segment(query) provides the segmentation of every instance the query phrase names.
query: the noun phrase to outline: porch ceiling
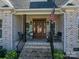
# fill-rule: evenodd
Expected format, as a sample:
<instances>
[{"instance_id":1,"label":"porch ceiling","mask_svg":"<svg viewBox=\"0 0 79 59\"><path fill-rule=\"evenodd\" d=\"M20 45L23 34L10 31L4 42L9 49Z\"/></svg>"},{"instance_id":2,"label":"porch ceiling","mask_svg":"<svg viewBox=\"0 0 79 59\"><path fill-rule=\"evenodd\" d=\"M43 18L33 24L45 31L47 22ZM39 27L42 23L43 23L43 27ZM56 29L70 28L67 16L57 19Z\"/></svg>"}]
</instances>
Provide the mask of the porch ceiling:
<instances>
[{"instance_id":1,"label":"porch ceiling","mask_svg":"<svg viewBox=\"0 0 79 59\"><path fill-rule=\"evenodd\" d=\"M42 14L51 14L52 9L16 9L15 11L15 15L22 15L26 14L29 15ZM54 10L56 10L55 14L62 14L63 13L61 9L62 8L57 8Z\"/></svg>"}]
</instances>

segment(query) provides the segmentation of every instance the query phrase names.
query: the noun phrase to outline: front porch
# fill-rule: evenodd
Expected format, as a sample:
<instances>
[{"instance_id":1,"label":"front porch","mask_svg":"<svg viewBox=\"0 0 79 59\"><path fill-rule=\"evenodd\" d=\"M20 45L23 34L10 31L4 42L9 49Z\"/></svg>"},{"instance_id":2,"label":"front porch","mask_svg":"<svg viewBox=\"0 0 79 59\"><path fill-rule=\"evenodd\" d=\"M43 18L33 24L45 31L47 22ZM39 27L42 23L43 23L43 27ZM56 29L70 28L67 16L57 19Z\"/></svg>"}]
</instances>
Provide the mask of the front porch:
<instances>
[{"instance_id":1,"label":"front porch","mask_svg":"<svg viewBox=\"0 0 79 59\"><path fill-rule=\"evenodd\" d=\"M2 1L1 0L2 5L0 9L0 36L1 36L0 39L0 46L2 46L2 47L7 49L8 50L16 50L21 51L25 44L29 42L32 43L30 42L38 43L36 42L43 43L49 43L48 40L49 42L49 38L50 26L49 15L51 14L52 8L34 8L34 9L30 7L31 8L23 8L25 7L18 9L17 9L14 7L10 5L10 6L4 2L4 5ZM74 1L72 0L71 2L71 0L63 6L55 8L55 14L57 17L57 18L53 24L53 27L51 27L55 30L53 31L54 33L53 38L54 48L64 50L64 52L65 52L67 56L74 57L79 57L79 14L78 1Z\"/></svg>"},{"instance_id":2,"label":"front porch","mask_svg":"<svg viewBox=\"0 0 79 59\"><path fill-rule=\"evenodd\" d=\"M14 29L18 31L14 32L16 35L15 34L15 38L17 34L18 37L17 40L19 37L20 41L18 40L17 42L20 42L18 44L16 43L16 44L18 51L20 51L24 48L22 47L26 45L25 44L29 43L28 42L32 43L33 42L37 44L38 46L37 42L41 44L42 43L44 45L43 43L47 43L45 44L49 43L49 41L48 43L49 39L50 25L49 16L50 14L49 13L45 14L46 13L38 14L40 13L36 14L38 13L34 14L33 13L29 14L25 13L27 14L23 14L17 13L15 16L16 19L14 20L16 24L14 25L16 26L18 26ZM59 49L64 51L63 33L64 29L63 26L64 28L64 24L63 20L64 22L63 18L64 20L64 15L61 13L56 13L55 16L56 14L57 18L55 22L53 24L54 28L53 26L54 30L54 40L53 44L54 42L54 47L55 49ZM21 36L20 35L24 36L21 38L20 39ZM19 31L19 36L18 34ZM25 41L27 42L24 42Z\"/></svg>"},{"instance_id":3,"label":"front porch","mask_svg":"<svg viewBox=\"0 0 79 59\"><path fill-rule=\"evenodd\" d=\"M21 12L16 12L16 16L15 17L17 22L16 23L18 32L25 34L25 36L27 39L25 40L29 41L33 41L34 39L34 41L37 40L38 41L39 40L40 41L48 38L50 30L50 23L49 19L50 15L49 17L50 13L48 10L47 10L42 13L39 13L40 10L38 10L35 12L33 9L33 13L31 10L31 12L27 12L26 14L20 11ZM64 20L64 15L60 12L58 12L58 9L56 13L57 18L55 22L53 24L54 28L53 26L54 30L54 33L55 39L57 35L61 35L60 36L64 34L63 33L64 29L64 25L63 20L64 22L63 18ZM60 41L64 40L63 39L63 36L62 37L62 39ZM34 11L35 13L34 15ZM48 40L44 40L46 41Z\"/></svg>"},{"instance_id":4,"label":"front porch","mask_svg":"<svg viewBox=\"0 0 79 59\"><path fill-rule=\"evenodd\" d=\"M32 42L36 43L37 46L39 42L41 45L41 42L43 47L45 45L42 43L50 44L49 41L50 37L49 39L50 35L49 36L50 31L50 24L49 17L51 13L51 10L43 10L39 11L41 10L35 10L37 11L33 10L29 12L26 11L26 13L23 13L25 12L20 10L17 12L16 13L13 17L14 18L13 21L14 27L13 25L14 30L13 28L14 33L13 38L16 39L14 43L15 48L16 50L21 52L22 50L28 42L32 43ZM56 21L53 23L54 35L53 34L54 40L53 44L54 42L54 48L57 49L65 51L64 50L64 42L63 37L64 31L63 33L64 29L64 24L63 20L64 22L64 17L63 13L57 11L61 11L57 9L56 13L55 14L57 17ZM46 44L45 46L47 46ZM50 45L49 46L50 48Z\"/></svg>"}]
</instances>

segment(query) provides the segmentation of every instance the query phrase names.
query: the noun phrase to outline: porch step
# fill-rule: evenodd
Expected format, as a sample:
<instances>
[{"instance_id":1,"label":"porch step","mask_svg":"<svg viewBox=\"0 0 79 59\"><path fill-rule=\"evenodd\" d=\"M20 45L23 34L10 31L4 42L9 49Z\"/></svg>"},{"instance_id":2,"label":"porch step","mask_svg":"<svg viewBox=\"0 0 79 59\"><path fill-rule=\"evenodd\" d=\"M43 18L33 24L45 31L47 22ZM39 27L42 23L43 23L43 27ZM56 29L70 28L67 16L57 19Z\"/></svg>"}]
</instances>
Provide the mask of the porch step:
<instances>
[{"instance_id":1,"label":"porch step","mask_svg":"<svg viewBox=\"0 0 79 59\"><path fill-rule=\"evenodd\" d=\"M51 52L50 44L46 42L26 42L26 43L20 55L19 59L52 59Z\"/></svg>"}]
</instances>

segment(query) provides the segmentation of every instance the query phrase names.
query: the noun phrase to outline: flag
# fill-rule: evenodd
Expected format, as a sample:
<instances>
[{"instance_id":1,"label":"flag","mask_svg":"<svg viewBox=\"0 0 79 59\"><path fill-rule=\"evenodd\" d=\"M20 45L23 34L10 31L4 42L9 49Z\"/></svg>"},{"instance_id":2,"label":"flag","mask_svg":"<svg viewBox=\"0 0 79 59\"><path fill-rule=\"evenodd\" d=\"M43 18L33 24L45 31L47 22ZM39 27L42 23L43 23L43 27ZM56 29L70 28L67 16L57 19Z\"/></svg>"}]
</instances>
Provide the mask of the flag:
<instances>
[{"instance_id":1,"label":"flag","mask_svg":"<svg viewBox=\"0 0 79 59\"><path fill-rule=\"evenodd\" d=\"M52 11L49 17L49 20L53 22L56 21L57 17L57 15L55 15Z\"/></svg>"},{"instance_id":2,"label":"flag","mask_svg":"<svg viewBox=\"0 0 79 59\"><path fill-rule=\"evenodd\" d=\"M53 11L52 9L51 13L49 17L49 20L53 22L56 20L57 16L55 14L55 4L53 7ZM55 3L55 0L53 0L51 1Z\"/></svg>"}]
</instances>

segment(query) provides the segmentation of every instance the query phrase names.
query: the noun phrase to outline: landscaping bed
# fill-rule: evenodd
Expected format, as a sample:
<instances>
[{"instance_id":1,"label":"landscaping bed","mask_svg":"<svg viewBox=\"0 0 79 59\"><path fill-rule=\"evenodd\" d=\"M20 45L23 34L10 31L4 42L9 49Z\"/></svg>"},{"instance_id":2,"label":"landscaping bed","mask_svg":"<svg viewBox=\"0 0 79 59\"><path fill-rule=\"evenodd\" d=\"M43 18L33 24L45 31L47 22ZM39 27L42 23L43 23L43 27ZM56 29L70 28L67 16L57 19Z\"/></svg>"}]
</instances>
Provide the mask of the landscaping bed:
<instances>
[{"instance_id":1,"label":"landscaping bed","mask_svg":"<svg viewBox=\"0 0 79 59\"><path fill-rule=\"evenodd\" d=\"M62 50L58 50L56 48L54 51L54 59L64 59L64 54Z\"/></svg>"},{"instance_id":2,"label":"landscaping bed","mask_svg":"<svg viewBox=\"0 0 79 59\"><path fill-rule=\"evenodd\" d=\"M11 51L7 51L7 50L1 47L0 50L0 59L17 59L17 55L16 51L12 50Z\"/></svg>"},{"instance_id":3,"label":"landscaping bed","mask_svg":"<svg viewBox=\"0 0 79 59\"><path fill-rule=\"evenodd\" d=\"M79 59L79 58L73 57L71 57L65 56L63 51L61 50L59 50L55 49L54 52L54 59Z\"/></svg>"}]
</instances>

